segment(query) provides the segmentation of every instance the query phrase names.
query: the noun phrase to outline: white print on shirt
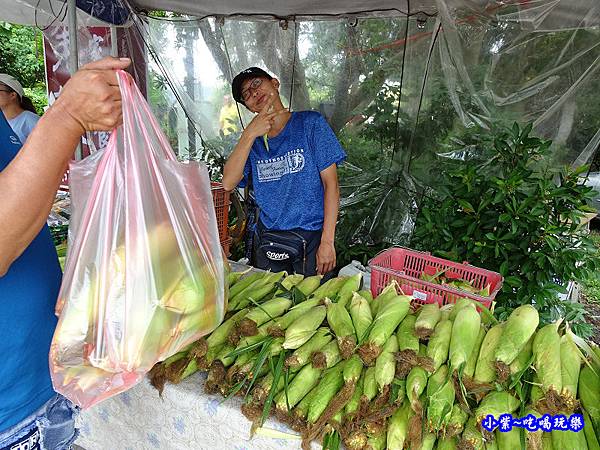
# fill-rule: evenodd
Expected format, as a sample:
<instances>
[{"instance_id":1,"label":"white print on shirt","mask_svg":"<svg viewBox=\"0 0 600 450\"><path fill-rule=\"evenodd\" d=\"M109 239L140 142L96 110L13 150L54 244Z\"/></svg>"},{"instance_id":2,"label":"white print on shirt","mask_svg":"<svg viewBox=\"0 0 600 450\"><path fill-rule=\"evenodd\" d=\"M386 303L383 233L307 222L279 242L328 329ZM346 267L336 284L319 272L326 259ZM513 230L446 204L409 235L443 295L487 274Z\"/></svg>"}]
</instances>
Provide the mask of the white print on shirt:
<instances>
[{"instance_id":1,"label":"white print on shirt","mask_svg":"<svg viewBox=\"0 0 600 450\"><path fill-rule=\"evenodd\" d=\"M13 145L20 145L20 141L19 140L16 136L10 135L10 140Z\"/></svg>"},{"instance_id":2,"label":"white print on shirt","mask_svg":"<svg viewBox=\"0 0 600 450\"><path fill-rule=\"evenodd\" d=\"M304 149L300 148L288 152L284 155L279 157L262 160L257 160L257 170L259 182L277 181L286 175L302 171L305 165Z\"/></svg>"}]
</instances>

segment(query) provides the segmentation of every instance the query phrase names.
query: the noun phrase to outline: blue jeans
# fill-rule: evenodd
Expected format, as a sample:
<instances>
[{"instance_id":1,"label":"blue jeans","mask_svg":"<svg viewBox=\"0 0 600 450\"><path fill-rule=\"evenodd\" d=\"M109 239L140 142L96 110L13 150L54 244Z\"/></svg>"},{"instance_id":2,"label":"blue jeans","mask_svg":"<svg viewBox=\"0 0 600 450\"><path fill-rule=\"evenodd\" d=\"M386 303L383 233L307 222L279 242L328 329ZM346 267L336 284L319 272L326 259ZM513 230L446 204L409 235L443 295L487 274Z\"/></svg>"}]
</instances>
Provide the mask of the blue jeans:
<instances>
[{"instance_id":1,"label":"blue jeans","mask_svg":"<svg viewBox=\"0 0 600 450\"><path fill-rule=\"evenodd\" d=\"M78 431L75 427L75 419L80 409L58 393L33 414L16 425L0 434L0 450L18 450L22 449L35 450L69 450L78 436Z\"/></svg>"}]
</instances>

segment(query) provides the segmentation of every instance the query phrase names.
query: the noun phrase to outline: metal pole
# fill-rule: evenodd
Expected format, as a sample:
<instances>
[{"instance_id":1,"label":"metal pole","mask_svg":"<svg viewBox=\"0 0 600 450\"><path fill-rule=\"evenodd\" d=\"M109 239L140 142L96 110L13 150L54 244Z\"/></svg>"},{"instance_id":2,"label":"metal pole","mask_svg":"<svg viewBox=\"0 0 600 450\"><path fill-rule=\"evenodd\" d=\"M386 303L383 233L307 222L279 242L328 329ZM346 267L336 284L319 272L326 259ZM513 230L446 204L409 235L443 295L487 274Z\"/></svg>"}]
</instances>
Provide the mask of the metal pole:
<instances>
[{"instance_id":1,"label":"metal pole","mask_svg":"<svg viewBox=\"0 0 600 450\"><path fill-rule=\"evenodd\" d=\"M115 26L111 26L110 28L111 44L111 56L116 57L118 57L118 40L117 29Z\"/></svg>"},{"instance_id":2,"label":"metal pole","mask_svg":"<svg viewBox=\"0 0 600 450\"><path fill-rule=\"evenodd\" d=\"M76 11L77 13L76 0L68 0L67 5L69 40L69 69L72 76L78 69L78 53L77 30L77 18ZM79 142L75 152L75 160L78 161L82 159L82 153L81 142Z\"/></svg>"}]
</instances>

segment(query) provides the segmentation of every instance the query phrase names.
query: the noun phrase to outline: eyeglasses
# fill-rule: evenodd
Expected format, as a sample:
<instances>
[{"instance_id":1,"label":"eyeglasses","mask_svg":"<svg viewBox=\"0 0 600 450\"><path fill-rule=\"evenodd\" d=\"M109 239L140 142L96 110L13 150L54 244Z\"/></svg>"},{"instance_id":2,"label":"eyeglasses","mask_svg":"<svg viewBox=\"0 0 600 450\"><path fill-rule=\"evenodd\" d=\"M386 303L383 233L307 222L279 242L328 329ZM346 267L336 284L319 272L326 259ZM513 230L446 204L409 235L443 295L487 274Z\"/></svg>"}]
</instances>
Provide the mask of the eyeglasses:
<instances>
[{"instance_id":1,"label":"eyeglasses","mask_svg":"<svg viewBox=\"0 0 600 450\"><path fill-rule=\"evenodd\" d=\"M254 91L260 87L264 79L260 78L256 78L249 84L248 88L243 91L241 96L243 100L246 101L250 98L251 94L251 90Z\"/></svg>"}]
</instances>

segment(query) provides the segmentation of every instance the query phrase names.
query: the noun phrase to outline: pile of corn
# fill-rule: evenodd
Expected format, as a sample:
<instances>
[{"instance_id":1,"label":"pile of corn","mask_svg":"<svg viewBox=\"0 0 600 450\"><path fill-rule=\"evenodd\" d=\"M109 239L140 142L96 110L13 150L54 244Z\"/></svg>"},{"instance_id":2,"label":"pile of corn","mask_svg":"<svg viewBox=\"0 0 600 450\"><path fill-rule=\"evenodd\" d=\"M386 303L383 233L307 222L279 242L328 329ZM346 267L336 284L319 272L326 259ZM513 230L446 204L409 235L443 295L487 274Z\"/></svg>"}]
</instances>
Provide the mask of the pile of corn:
<instances>
[{"instance_id":1,"label":"pile of corn","mask_svg":"<svg viewBox=\"0 0 600 450\"><path fill-rule=\"evenodd\" d=\"M600 450L597 437L600 430L600 370L598 348L592 348L559 323L539 327L538 313L532 306L517 307L505 323L499 323L484 309L480 315L471 299L461 299L454 305L412 305L410 297L399 294L395 282L374 299L368 291L360 291L360 277L338 277L321 284L321 278L263 272L244 275L230 274L229 317L209 336L154 368L150 379L160 390L166 381L177 382L199 369L208 372L204 390L229 396L244 396L243 412L253 423L253 430L259 429L270 414L302 434L304 449L314 440L322 442L324 448L339 448L342 441L346 449L575 449ZM510 432L486 431L481 423L489 414L497 418L506 413L517 417L580 413L584 415L584 431L529 432L515 427Z\"/></svg>"}]
</instances>

